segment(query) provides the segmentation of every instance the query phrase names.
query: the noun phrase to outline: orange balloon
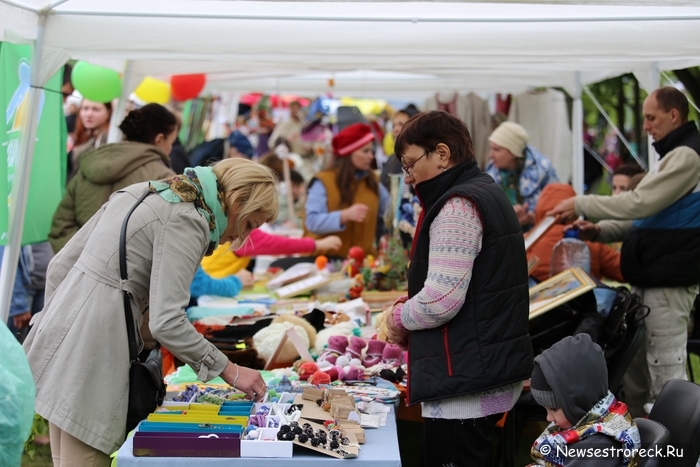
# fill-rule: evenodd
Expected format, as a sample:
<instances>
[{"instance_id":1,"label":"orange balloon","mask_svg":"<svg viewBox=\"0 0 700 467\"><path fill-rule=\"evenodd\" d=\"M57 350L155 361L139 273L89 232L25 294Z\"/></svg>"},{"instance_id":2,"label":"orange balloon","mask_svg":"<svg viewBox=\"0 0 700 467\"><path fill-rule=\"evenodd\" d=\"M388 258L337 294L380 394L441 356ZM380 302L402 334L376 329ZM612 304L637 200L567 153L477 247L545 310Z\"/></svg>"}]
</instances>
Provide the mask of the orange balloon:
<instances>
[{"instance_id":1,"label":"orange balloon","mask_svg":"<svg viewBox=\"0 0 700 467\"><path fill-rule=\"evenodd\" d=\"M325 255L320 255L315 259L315 263L318 269L321 270L325 269L328 263L328 259Z\"/></svg>"}]
</instances>

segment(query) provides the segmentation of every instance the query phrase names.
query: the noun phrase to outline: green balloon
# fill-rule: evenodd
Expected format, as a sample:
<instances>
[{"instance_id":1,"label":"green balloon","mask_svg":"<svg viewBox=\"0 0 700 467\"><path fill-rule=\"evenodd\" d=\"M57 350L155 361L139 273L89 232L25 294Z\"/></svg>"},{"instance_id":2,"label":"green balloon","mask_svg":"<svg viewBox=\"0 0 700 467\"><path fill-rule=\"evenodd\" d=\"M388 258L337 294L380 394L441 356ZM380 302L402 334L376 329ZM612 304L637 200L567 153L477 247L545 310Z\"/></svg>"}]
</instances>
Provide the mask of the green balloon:
<instances>
[{"instance_id":1,"label":"green balloon","mask_svg":"<svg viewBox=\"0 0 700 467\"><path fill-rule=\"evenodd\" d=\"M119 75L116 71L106 68L90 64L83 61L79 61L74 65L71 75L71 81L75 89L87 100L104 103L109 102L121 95L122 87L121 79Z\"/></svg>"}]
</instances>

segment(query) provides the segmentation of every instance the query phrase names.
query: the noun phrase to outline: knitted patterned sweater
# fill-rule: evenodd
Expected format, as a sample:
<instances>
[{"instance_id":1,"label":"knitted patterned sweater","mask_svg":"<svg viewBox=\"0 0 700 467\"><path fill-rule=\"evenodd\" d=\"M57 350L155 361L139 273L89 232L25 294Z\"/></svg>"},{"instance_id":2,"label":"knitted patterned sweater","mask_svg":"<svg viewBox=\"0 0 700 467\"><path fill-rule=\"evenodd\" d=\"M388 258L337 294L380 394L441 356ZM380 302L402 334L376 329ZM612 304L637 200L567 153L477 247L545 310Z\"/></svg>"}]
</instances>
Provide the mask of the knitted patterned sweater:
<instances>
[{"instance_id":1,"label":"knitted patterned sweater","mask_svg":"<svg viewBox=\"0 0 700 467\"><path fill-rule=\"evenodd\" d=\"M422 290L404 303L398 303L393 310L394 321L398 327L411 331L436 328L450 321L460 310L464 303L472 274L474 260L481 251L483 232L483 225L477 207L465 197L453 197L448 200L430 226L429 262L427 279ZM510 411L520 395L523 383L517 382L497 388L477 393L422 403L422 415L426 418L457 419L481 418L490 415Z\"/></svg>"}]
</instances>

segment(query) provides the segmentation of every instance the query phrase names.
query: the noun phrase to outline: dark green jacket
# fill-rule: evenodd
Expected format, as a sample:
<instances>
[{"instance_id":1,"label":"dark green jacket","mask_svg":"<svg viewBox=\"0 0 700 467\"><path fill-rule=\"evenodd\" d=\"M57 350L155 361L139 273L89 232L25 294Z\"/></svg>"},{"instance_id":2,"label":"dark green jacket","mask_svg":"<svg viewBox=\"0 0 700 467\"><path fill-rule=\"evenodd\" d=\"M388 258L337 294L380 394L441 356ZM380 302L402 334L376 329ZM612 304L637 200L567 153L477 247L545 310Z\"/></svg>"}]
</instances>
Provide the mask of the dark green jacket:
<instances>
[{"instance_id":1,"label":"dark green jacket","mask_svg":"<svg viewBox=\"0 0 700 467\"><path fill-rule=\"evenodd\" d=\"M56 254L90 218L94 215L113 193L132 184L169 177L175 175L171 169L169 157L155 146L136 142L122 142L102 146L81 156L80 160L80 170L68 184L66 192L53 217L49 240Z\"/></svg>"}]
</instances>

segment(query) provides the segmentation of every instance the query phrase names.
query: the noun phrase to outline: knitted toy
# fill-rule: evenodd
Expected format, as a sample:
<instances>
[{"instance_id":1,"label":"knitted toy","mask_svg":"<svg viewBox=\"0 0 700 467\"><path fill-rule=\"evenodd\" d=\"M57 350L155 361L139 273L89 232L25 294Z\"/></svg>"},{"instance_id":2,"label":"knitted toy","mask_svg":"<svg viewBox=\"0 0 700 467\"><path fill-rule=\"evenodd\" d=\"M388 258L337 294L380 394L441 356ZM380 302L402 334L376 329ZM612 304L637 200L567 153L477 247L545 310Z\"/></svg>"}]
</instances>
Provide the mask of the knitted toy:
<instances>
[{"instance_id":1,"label":"knitted toy","mask_svg":"<svg viewBox=\"0 0 700 467\"><path fill-rule=\"evenodd\" d=\"M339 380L343 381L348 380L360 380L364 379L365 369L358 358L349 359L347 355L344 355L337 358L335 369L337 370Z\"/></svg>"},{"instance_id":2,"label":"knitted toy","mask_svg":"<svg viewBox=\"0 0 700 467\"><path fill-rule=\"evenodd\" d=\"M320 370L316 363L307 361L307 362L301 364L298 369L297 372L301 381L308 380L311 375Z\"/></svg>"},{"instance_id":3,"label":"knitted toy","mask_svg":"<svg viewBox=\"0 0 700 467\"><path fill-rule=\"evenodd\" d=\"M387 344L384 349L382 353L382 363L388 366L393 367L397 367L401 365L401 361L402 351L397 345L393 344Z\"/></svg>"},{"instance_id":4,"label":"knitted toy","mask_svg":"<svg viewBox=\"0 0 700 467\"><path fill-rule=\"evenodd\" d=\"M349 337L354 335L358 336L360 335L359 326L355 321L347 321L335 325L318 332L314 349L316 355L321 355L325 349L331 336L337 336L341 335ZM342 353L346 352L344 348Z\"/></svg>"},{"instance_id":5,"label":"knitted toy","mask_svg":"<svg viewBox=\"0 0 700 467\"><path fill-rule=\"evenodd\" d=\"M360 337L354 336L350 337L350 342L347 348L345 355L349 358L353 358L362 359L362 351L367 345L366 341Z\"/></svg>"},{"instance_id":6,"label":"knitted toy","mask_svg":"<svg viewBox=\"0 0 700 467\"><path fill-rule=\"evenodd\" d=\"M338 372L338 379L342 381L357 380L364 380L364 367L357 367L350 365L349 366L343 367L337 366L335 367Z\"/></svg>"},{"instance_id":7,"label":"knitted toy","mask_svg":"<svg viewBox=\"0 0 700 467\"><path fill-rule=\"evenodd\" d=\"M321 371L327 374L330 378L331 382L334 381L338 380L339 376L337 369L333 365L329 368Z\"/></svg>"},{"instance_id":8,"label":"knitted toy","mask_svg":"<svg viewBox=\"0 0 700 467\"><path fill-rule=\"evenodd\" d=\"M317 371L308 378L308 382L315 385L328 384L331 382L331 377L326 373L319 371Z\"/></svg>"},{"instance_id":9,"label":"knitted toy","mask_svg":"<svg viewBox=\"0 0 700 467\"><path fill-rule=\"evenodd\" d=\"M333 364L335 364L337 358L345 353L346 349L348 345L348 340L346 336L341 335L337 336L331 336L329 339L328 346L324 352L318 357L317 362L327 362Z\"/></svg>"},{"instance_id":10,"label":"knitted toy","mask_svg":"<svg viewBox=\"0 0 700 467\"><path fill-rule=\"evenodd\" d=\"M369 341L367 348L366 356L363 362L365 367L370 367L376 365L382 361L382 353L386 345L386 342L377 339L373 339Z\"/></svg>"}]
</instances>

